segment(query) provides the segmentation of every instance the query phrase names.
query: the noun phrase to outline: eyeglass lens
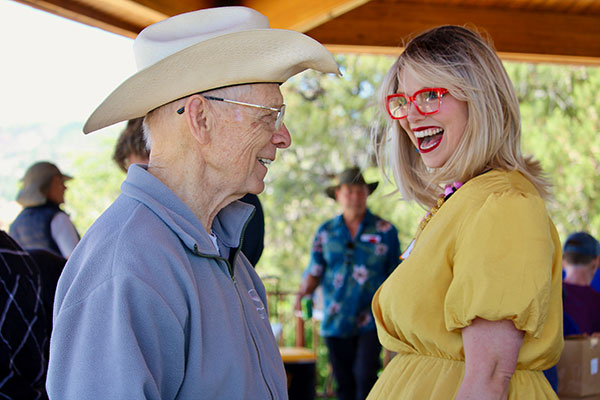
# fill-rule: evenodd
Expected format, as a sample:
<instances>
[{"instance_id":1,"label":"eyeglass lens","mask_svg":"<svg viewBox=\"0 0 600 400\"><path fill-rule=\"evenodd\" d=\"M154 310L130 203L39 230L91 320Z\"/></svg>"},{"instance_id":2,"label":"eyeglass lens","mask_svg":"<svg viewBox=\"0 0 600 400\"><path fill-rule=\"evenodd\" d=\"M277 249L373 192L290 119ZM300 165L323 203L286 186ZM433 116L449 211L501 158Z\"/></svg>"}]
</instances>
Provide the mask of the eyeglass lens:
<instances>
[{"instance_id":1,"label":"eyeglass lens","mask_svg":"<svg viewBox=\"0 0 600 400\"><path fill-rule=\"evenodd\" d=\"M220 101L240 105L245 106L256 107L270 110L277 111L277 114L275 124L275 130L279 130L283 122L285 114L286 105L284 103L279 110L273 108L255 104L245 103L237 101L210 96L206 96L202 95L206 98L210 100ZM181 115L185 112L185 107L180 107L176 112Z\"/></svg>"},{"instance_id":2,"label":"eyeglass lens","mask_svg":"<svg viewBox=\"0 0 600 400\"><path fill-rule=\"evenodd\" d=\"M275 123L275 130L279 130L283 122L284 117L285 113L285 107L286 109L285 103L278 112Z\"/></svg>"},{"instance_id":3,"label":"eyeglass lens","mask_svg":"<svg viewBox=\"0 0 600 400\"><path fill-rule=\"evenodd\" d=\"M397 118L403 118L408 115L409 107L411 100L421 114L430 114L439 111L442 93L440 90L427 90L418 92L417 92L412 99L404 94L388 98L388 108L392 117Z\"/></svg>"}]
</instances>

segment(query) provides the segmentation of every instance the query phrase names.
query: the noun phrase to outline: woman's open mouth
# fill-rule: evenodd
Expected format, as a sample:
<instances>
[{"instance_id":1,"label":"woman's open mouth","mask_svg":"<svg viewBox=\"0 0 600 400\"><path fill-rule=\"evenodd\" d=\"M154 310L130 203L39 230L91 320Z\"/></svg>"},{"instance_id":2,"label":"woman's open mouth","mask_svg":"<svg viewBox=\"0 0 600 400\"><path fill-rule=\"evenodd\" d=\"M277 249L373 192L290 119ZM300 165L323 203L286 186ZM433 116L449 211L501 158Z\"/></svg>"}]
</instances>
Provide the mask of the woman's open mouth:
<instances>
[{"instance_id":1,"label":"woman's open mouth","mask_svg":"<svg viewBox=\"0 0 600 400\"><path fill-rule=\"evenodd\" d=\"M442 128L437 127L435 128L417 128L413 131L418 141L418 148L421 153L427 153L432 151L439 146L442 140L444 132Z\"/></svg>"}]
</instances>

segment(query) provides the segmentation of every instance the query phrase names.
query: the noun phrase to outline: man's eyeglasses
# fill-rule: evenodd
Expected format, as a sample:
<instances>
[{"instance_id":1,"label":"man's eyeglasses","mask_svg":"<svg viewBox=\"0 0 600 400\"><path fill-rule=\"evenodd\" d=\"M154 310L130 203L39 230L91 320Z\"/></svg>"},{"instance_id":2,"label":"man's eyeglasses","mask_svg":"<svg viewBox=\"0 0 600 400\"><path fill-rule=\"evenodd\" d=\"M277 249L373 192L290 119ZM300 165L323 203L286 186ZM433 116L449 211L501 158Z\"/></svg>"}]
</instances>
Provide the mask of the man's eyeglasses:
<instances>
[{"instance_id":1,"label":"man's eyeglasses","mask_svg":"<svg viewBox=\"0 0 600 400\"><path fill-rule=\"evenodd\" d=\"M409 106L412 101L417 110L422 115L428 115L436 113L440 110L441 102L441 98L446 94L450 92L446 89L442 88L426 88L415 92L411 97L404 94L392 94L387 96L385 105L388 113L392 119L402 119L407 117L409 110Z\"/></svg>"},{"instance_id":2,"label":"man's eyeglasses","mask_svg":"<svg viewBox=\"0 0 600 400\"><path fill-rule=\"evenodd\" d=\"M221 101L224 102L238 105L257 108L269 110L277 113L275 124L275 130L279 130L283 122L283 117L284 119L286 105L285 104L278 108L271 107L255 104L249 103L217 97L212 96L208 96L200 94L205 98L209 100ZM185 111L185 107L182 107L176 111L179 114L183 114Z\"/></svg>"}]
</instances>

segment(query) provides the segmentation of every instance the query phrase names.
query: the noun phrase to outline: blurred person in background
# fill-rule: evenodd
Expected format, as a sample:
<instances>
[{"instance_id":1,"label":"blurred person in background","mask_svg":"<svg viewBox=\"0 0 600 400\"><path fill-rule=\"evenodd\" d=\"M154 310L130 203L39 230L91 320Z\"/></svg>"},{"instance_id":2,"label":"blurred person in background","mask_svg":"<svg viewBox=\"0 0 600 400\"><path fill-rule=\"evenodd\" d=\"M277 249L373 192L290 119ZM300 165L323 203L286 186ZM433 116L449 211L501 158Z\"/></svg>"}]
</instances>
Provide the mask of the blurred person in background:
<instances>
[{"instance_id":1,"label":"blurred person in background","mask_svg":"<svg viewBox=\"0 0 600 400\"><path fill-rule=\"evenodd\" d=\"M73 178L62 173L55 164L45 161L35 163L29 167L22 179L22 187L17 196L17 202L24 207L9 228L9 233L24 249L44 249L63 257L68 258L79 241L80 237L75 227L67 214L59 207L64 203L66 187L65 182Z\"/></svg>"},{"instance_id":2,"label":"blurred person in background","mask_svg":"<svg viewBox=\"0 0 600 400\"><path fill-rule=\"evenodd\" d=\"M563 246L563 267L565 274L563 281L563 306L565 314L571 318L580 333L591 334L600 331L600 294L590 286L595 273L600 265L600 245L596 238L585 232L576 232L569 235Z\"/></svg>"},{"instance_id":3,"label":"blurred person in background","mask_svg":"<svg viewBox=\"0 0 600 400\"><path fill-rule=\"evenodd\" d=\"M380 356L381 350L371 309L371 301L375 292L381 284L399 264L399 252L400 246L397 229L389 222L371 213L367 206L367 198L378 187L378 182L366 183L358 167L351 167L337 175L335 184L326 189L326 194L338 203L342 214L321 224L315 236L310 259L304 279L296 298L295 311L301 311L302 298L312 294L318 286L322 287L324 316L321 324L320 335L324 337L336 384L336 393L339 400L364 400L376 380L381 364Z\"/></svg>"},{"instance_id":4,"label":"blurred person in background","mask_svg":"<svg viewBox=\"0 0 600 400\"><path fill-rule=\"evenodd\" d=\"M52 310L51 300L55 288L46 286L41 270L48 265L38 265L29 253L23 249L5 232L0 230L0 307L1 311L0 326L0 398L18 400L22 399L33 400L48 399L45 388L50 332L50 322ZM52 257L58 257L46 251ZM37 261L44 261L41 256Z\"/></svg>"},{"instance_id":5,"label":"blurred person in background","mask_svg":"<svg viewBox=\"0 0 600 400\"><path fill-rule=\"evenodd\" d=\"M241 250L253 266L256 267L264 249L264 245L265 225L263 208L259 198L256 194L248 193L241 198L240 201L254 206L255 211L248 224L244 233Z\"/></svg>"},{"instance_id":6,"label":"blurred person in background","mask_svg":"<svg viewBox=\"0 0 600 400\"><path fill-rule=\"evenodd\" d=\"M113 159L122 171L126 173L129 165L137 163L144 164L148 163L150 153L146 146L143 130L143 117L128 120L126 127L121 133L116 143L113 155Z\"/></svg>"}]
</instances>

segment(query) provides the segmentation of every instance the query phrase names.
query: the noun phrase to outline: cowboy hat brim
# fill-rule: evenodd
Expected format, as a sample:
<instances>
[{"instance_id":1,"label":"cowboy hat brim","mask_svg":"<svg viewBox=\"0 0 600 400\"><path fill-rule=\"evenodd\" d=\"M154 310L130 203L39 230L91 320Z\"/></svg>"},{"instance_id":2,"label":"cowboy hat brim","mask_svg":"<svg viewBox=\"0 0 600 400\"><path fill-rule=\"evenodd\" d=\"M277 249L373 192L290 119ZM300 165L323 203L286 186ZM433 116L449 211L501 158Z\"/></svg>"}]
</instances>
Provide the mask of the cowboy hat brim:
<instances>
[{"instance_id":1,"label":"cowboy hat brim","mask_svg":"<svg viewBox=\"0 0 600 400\"><path fill-rule=\"evenodd\" d=\"M83 129L86 134L122 121L144 116L150 111L167 103L192 94L226 86L249 83L283 83L292 76L310 68L322 72L339 74L338 66L330 52L314 39L295 31L276 29L257 29L226 34L206 40L179 51L134 74L113 91L96 109L88 119Z\"/></svg>"},{"instance_id":2,"label":"cowboy hat brim","mask_svg":"<svg viewBox=\"0 0 600 400\"><path fill-rule=\"evenodd\" d=\"M329 197L335 200L335 190L342 185L340 184L341 185L331 186L327 187L325 191L328 196ZM369 192L369 195L373 193L377 187L378 186L378 182L374 182L366 184L368 188Z\"/></svg>"}]
</instances>

